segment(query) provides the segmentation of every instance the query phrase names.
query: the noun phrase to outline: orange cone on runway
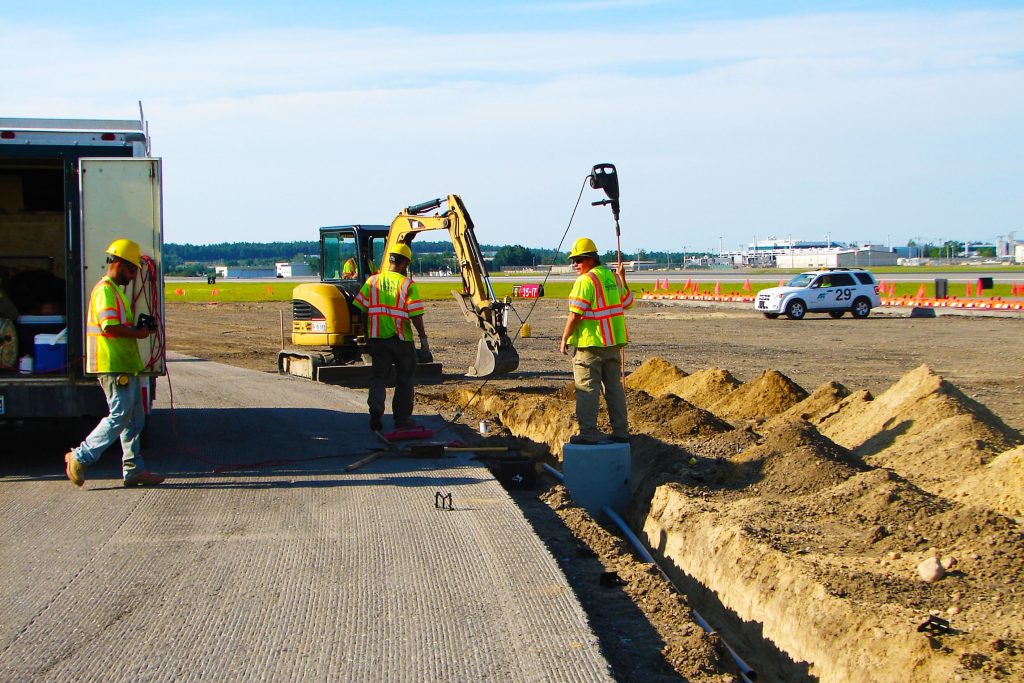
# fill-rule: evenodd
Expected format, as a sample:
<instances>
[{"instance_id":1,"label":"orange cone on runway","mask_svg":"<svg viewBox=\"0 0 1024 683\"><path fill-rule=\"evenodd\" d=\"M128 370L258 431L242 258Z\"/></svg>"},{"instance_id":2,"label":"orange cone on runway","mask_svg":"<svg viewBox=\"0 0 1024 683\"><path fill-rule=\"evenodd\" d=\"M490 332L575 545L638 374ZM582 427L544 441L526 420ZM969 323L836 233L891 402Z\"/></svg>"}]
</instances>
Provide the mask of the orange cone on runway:
<instances>
[{"instance_id":1,"label":"orange cone on runway","mask_svg":"<svg viewBox=\"0 0 1024 683\"><path fill-rule=\"evenodd\" d=\"M751 284L749 278L747 278L744 283L743 288L742 286L743 291L747 292L751 292Z\"/></svg>"},{"instance_id":2,"label":"orange cone on runway","mask_svg":"<svg viewBox=\"0 0 1024 683\"><path fill-rule=\"evenodd\" d=\"M720 283L716 282L714 290L714 294L719 296L721 292Z\"/></svg>"},{"instance_id":3,"label":"orange cone on runway","mask_svg":"<svg viewBox=\"0 0 1024 683\"><path fill-rule=\"evenodd\" d=\"M973 292L972 291L972 286L970 282L969 281L966 285L965 297L971 297Z\"/></svg>"},{"instance_id":4,"label":"orange cone on runway","mask_svg":"<svg viewBox=\"0 0 1024 683\"><path fill-rule=\"evenodd\" d=\"M923 299L925 296L925 285L921 283L918 290L915 298L919 299Z\"/></svg>"}]
</instances>

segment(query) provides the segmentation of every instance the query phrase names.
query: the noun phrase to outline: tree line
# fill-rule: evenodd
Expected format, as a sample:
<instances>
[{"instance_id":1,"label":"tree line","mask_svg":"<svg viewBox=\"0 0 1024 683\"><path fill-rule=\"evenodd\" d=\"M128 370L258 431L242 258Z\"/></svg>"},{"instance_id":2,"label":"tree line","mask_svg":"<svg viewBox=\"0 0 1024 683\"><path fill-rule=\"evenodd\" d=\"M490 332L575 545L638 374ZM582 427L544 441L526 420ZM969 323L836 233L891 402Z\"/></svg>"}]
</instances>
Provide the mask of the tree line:
<instances>
[{"instance_id":1,"label":"tree line","mask_svg":"<svg viewBox=\"0 0 1024 683\"><path fill-rule=\"evenodd\" d=\"M316 271L319 267L319 243L315 241L293 241L264 243L248 242L221 243L206 245L167 243L163 245L164 272L172 275L199 276L212 273L215 266L270 266L276 262L307 263ZM568 252L537 248L530 248L520 245L481 245L488 268L494 271L516 267L529 268L548 265L566 265ZM449 242L439 241L435 242L416 240L412 245L415 272L450 269L457 272L453 245ZM634 253L623 252L622 260L651 260L668 265L681 263L683 254L679 252L651 251L640 250ZM604 262L614 262L617 258L617 252L607 251L600 255ZM685 256L692 257L699 254L688 252Z\"/></svg>"}]
</instances>

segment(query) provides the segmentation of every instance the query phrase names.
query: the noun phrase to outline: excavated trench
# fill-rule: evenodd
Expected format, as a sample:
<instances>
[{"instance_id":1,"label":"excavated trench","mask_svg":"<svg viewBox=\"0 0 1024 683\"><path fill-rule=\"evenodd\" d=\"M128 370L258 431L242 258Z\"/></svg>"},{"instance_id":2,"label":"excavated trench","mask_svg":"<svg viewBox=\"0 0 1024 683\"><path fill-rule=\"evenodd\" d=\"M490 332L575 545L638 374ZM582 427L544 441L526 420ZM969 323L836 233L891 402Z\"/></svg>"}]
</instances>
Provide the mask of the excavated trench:
<instances>
[{"instance_id":1,"label":"excavated trench","mask_svg":"<svg viewBox=\"0 0 1024 683\"><path fill-rule=\"evenodd\" d=\"M842 681L1012 680L1024 677L1024 630L1018 616L1024 612L1024 554L1020 524L1024 509L1024 450L1021 435L924 365L911 371L877 397L830 381L809 392L788 377L771 370L744 384L723 369L711 368L689 375L662 359L652 357L627 378L633 456L632 503L625 517L688 597L747 661L762 668L763 679ZM444 399L478 418L489 419L556 458L575 429L573 388L570 383L554 391L453 392Z\"/></svg>"}]
</instances>

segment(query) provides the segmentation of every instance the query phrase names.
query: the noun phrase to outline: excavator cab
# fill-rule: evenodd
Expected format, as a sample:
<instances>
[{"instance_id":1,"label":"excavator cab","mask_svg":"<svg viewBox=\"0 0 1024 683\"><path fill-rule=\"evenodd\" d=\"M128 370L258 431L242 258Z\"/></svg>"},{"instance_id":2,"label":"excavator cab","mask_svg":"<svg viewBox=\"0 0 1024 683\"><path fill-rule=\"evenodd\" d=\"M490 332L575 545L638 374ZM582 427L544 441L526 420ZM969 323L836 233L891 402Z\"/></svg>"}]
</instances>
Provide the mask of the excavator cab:
<instances>
[{"instance_id":1,"label":"excavator cab","mask_svg":"<svg viewBox=\"0 0 1024 683\"><path fill-rule=\"evenodd\" d=\"M349 225L320 228L320 282L300 284L293 289L291 342L295 346L329 349L329 353L304 353L282 350L278 356L278 368L280 372L318 380L321 368L362 362L366 349L363 319L352 303L365 280L377 271L377 264L383 255L389 228L383 225Z\"/></svg>"}]
</instances>

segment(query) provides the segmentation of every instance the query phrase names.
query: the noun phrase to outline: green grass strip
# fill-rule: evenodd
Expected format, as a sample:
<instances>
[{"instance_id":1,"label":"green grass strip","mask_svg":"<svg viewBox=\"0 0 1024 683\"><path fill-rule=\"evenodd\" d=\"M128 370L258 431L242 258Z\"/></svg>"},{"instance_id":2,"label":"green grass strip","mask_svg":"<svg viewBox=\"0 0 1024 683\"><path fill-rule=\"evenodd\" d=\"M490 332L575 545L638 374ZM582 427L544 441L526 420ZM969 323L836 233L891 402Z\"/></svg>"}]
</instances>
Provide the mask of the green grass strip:
<instances>
[{"instance_id":1,"label":"green grass strip","mask_svg":"<svg viewBox=\"0 0 1024 683\"><path fill-rule=\"evenodd\" d=\"M233 303L244 302L286 302L291 300L295 284L288 282L265 283L237 281L232 281L211 285L200 283L169 283L165 285L165 299L167 303L184 302L202 303L215 302ZM972 296L967 296L965 282L948 284L949 297L981 299L1013 297L1010 284L996 284L994 288L978 293L972 281ZM452 298L451 290L460 287L458 282L419 281L417 284L422 298L427 301L447 300ZM934 297L934 278L917 282L897 282L895 288L895 298L916 297L923 284L925 299ZM742 283L727 283L720 285L720 294L725 295L752 295L763 289L774 287L778 283L751 283L752 292L743 292ZM558 281L545 283L545 298L564 299L569 295L573 282ZM513 282L491 281L496 295L500 298L512 295ZM713 294L715 285L713 276L698 278L701 293ZM632 283L631 289L639 295L640 290L651 291L654 283ZM682 291L683 283L673 281L670 285L670 292ZM790 279L780 274L780 280ZM882 282L886 278L875 276Z\"/></svg>"}]
</instances>

